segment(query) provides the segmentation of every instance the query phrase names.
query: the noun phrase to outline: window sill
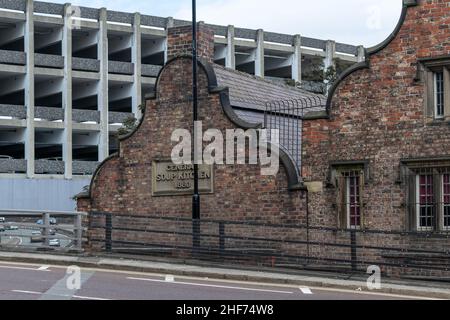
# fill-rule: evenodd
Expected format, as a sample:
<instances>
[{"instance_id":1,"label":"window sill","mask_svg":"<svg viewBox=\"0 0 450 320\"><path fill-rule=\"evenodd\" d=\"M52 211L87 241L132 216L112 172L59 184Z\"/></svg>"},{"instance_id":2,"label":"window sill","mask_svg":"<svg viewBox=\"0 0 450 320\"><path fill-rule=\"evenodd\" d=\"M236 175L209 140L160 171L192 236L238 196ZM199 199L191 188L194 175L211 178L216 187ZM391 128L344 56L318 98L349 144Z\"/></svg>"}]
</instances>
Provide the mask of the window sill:
<instances>
[{"instance_id":1,"label":"window sill","mask_svg":"<svg viewBox=\"0 0 450 320\"><path fill-rule=\"evenodd\" d=\"M436 126L449 125L450 127L450 118L448 117L446 118L428 118L426 124L426 125L431 126Z\"/></svg>"}]
</instances>

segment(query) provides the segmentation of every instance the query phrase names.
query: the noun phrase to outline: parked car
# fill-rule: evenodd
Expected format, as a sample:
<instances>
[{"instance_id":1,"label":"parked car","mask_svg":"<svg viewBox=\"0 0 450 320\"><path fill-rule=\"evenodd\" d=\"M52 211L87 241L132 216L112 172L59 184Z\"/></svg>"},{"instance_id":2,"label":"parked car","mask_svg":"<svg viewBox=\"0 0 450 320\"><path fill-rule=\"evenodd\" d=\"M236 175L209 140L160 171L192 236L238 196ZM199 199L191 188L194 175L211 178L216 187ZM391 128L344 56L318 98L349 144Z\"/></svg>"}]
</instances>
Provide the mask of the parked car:
<instances>
[{"instance_id":1,"label":"parked car","mask_svg":"<svg viewBox=\"0 0 450 320\"><path fill-rule=\"evenodd\" d=\"M49 235L56 235L56 230L54 229L49 229Z\"/></svg>"},{"instance_id":2,"label":"parked car","mask_svg":"<svg viewBox=\"0 0 450 320\"><path fill-rule=\"evenodd\" d=\"M49 242L49 246L56 247L60 247L60 240L58 239L50 239Z\"/></svg>"},{"instance_id":3,"label":"parked car","mask_svg":"<svg viewBox=\"0 0 450 320\"><path fill-rule=\"evenodd\" d=\"M50 217L49 222L52 225L56 225L57 223L57 222L56 218L51 218ZM43 225L44 224L42 219L40 219L36 221L36 224L41 225Z\"/></svg>"},{"instance_id":4,"label":"parked car","mask_svg":"<svg viewBox=\"0 0 450 320\"><path fill-rule=\"evenodd\" d=\"M36 242L42 242L43 240L42 233L39 231L33 231L32 234L30 241L33 243Z\"/></svg>"},{"instance_id":5,"label":"parked car","mask_svg":"<svg viewBox=\"0 0 450 320\"><path fill-rule=\"evenodd\" d=\"M12 225L9 225L5 226L5 229L8 230L18 230L19 228L18 226Z\"/></svg>"},{"instance_id":6,"label":"parked car","mask_svg":"<svg viewBox=\"0 0 450 320\"><path fill-rule=\"evenodd\" d=\"M2 225L0 225L0 232L4 232L5 231L5 227Z\"/></svg>"},{"instance_id":7,"label":"parked car","mask_svg":"<svg viewBox=\"0 0 450 320\"><path fill-rule=\"evenodd\" d=\"M4 223L6 221L5 217L0 217L0 223Z\"/></svg>"}]
</instances>

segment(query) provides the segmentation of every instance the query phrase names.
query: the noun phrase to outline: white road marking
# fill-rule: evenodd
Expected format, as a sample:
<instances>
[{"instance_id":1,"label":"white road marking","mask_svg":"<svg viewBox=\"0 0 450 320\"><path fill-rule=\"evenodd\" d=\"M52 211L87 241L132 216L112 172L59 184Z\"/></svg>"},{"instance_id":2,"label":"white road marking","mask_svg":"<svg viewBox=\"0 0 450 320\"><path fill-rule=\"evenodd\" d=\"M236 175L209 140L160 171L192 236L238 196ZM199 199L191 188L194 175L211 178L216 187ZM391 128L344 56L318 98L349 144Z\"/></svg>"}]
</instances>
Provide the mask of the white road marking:
<instances>
[{"instance_id":1,"label":"white road marking","mask_svg":"<svg viewBox=\"0 0 450 320\"><path fill-rule=\"evenodd\" d=\"M19 293L32 294L39 295L43 293L34 291L19 290L11 290L12 292Z\"/></svg>"},{"instance_id":2,"label":"white road marking","mask_svg":"<svg viewBox=\"0 0 450 320\"><path fill-rule=\"evenodd\" d=\"M305 294L313 294L310 288L306 287L301 287L299 288L302 293Z\"/></svg>"},{"instance_id":3,"label":"white road marking","mask_svg":"<svg viewBox=\"0 0 450 320\"><path fill-rule=\"evenodd\" d=\"M80 299L93 300L98 300L102 301L111 300L111 299L104 298L94 297L82 296L74 295L71 297Z\"/></svg>"},{"instance_id":4,"label":"white road marking","mask_svg":"<svg viewBox=\"0 0 450 320\"><path fill-rule=\"evenodd\" d=\"M44 265L40 267L36 270L38 270L43 271L48 269L50 266L48 265Z\"/></svg>"},{"instance_id":5,"label":"white road marking","mask_svg":"<svg viewBox=\"0 0 450 320\"><path fill-rule=\"evenodd\" d=\"M25 267L9 266L0 265L0 268L9 269L16 269L23 270L40 271L45 271L49 272L51 270L42 270L35 268Z\"/></svg>"},{"instance_id":6,"label":"white road marking","mask_svg":"<svg viewBox=\"0 0 450 320\"><path fill-rule=\"evenodd\" d=\"M283 291L264 289L249 288L241 287L228 286L218 285L205 284L186 282L173 282L173 284L188 285L195 286L210 287L228 289L251 291L265 292L274 293L289 294L293 294L293 292L289 291ZM127 277L127 279L132 280L144 281L166 283L166 281L164 280L151 279L145 278L141 278Z\"/></svg>"},{"instance_id":7,"label":"white road marking","mask_svg":"<svg viewBox=\"0 0 450 320\"><path fill-rule=\"evenodd\" d=\"M173 282L175 281L174 276L170 275L166 275L165 277L165 281L168 282Z\"/></svg>"},{"instance_id":8,"label":"white road marking","mask_svg":"<svg viewBox=\"0 0 450 320\"><path fill-rule=\"evenodd\" d=\"M74 295L72 296L68 295L56 294L52 294L53 296L60 297L70 297L79 299L94 300L109 300L111 299L95 297L84 296ZM11 290L12 292L19 293L29 294L40 295L45 294L42 292L33 291L21 290Z\"/></svg>"},{"instance_id":9,"label":"white road marking","mask_svg":"<svg viewBox=\"0 0 450 320\"><path fill-rule=\"evenodd\" d=\"M391 293L381 292L371 292L369 291L355 292L355 289L329 288L325 286L319 287L312 286L311 289L320 292L334 292L377 296L399 298L404 299L427 300L442 300L442 299L416 295L408 295ZM132 275L147 276L164 277L164 275L156 272L149 272L122 270L115 270L98 267L85 267L84 270L113 274ZM244 281L224 279L217 279L211 278L210 281L215 281L223 283L238 284L262 286L267 286L285 288L295 290L293 289L298 289L298 285L288 284L274 284L260 283L249 281ZM24 269L37 271L38 264L20 262L0 261L0 268L15 268L8 266L1 266L6 264L11 265L12 264L22 266L35 266L35 268L22 268ZM204 280L201 278L190 276L177 276L178 279L193 280ZM49 266L54 269L62 269L66 270L67 266L53 264ZM69 265L70 261L66 263Z\"/></svg>"}]
</instances>

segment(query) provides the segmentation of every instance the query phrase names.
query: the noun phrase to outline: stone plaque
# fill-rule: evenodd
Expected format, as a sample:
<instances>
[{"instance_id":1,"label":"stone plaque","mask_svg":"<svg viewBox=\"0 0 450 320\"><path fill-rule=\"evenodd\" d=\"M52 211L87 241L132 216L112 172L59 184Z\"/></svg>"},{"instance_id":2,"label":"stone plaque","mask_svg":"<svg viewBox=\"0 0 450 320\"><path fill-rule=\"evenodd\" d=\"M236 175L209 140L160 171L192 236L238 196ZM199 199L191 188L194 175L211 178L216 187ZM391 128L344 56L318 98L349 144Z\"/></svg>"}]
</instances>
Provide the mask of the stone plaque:
<instances>
[{"instance_id":1,"label":"stone plaque","mask_svg":"<svg viewBox=\"0 0 450 320\"><path fill-rule=\"evenodd\" d=\"M193 176L193 165L176 165L169 161L153 161L152 168L152 195L155 196L178 195L189 195L193 194L194 181ZM201 193L213 193L213 170L211 165L199 165L199 189Z\"/></svg>"}]
</instances>

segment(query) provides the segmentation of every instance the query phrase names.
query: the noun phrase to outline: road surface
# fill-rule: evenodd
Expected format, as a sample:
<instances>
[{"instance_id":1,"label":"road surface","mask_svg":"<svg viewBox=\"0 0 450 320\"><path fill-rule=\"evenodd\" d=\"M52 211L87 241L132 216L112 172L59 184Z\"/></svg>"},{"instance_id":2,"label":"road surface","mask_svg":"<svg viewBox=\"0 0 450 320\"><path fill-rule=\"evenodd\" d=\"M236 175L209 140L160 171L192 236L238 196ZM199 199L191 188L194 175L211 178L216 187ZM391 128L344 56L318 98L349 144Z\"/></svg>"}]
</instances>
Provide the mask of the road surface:
<instances>
[{"instance_id":1,"label":"road surface","mask_svg":"<svg viewBox=\"0 0 450 320\"><path fill-rule=\"evenodd\" d=\"M71 275L66 274L67 267L5 262L0 262L0 300L22 299L31 300L43 299L58 300L76 299L91 300L125 300L130 299L139 300L279 300L378 300L407 299L407 297L394 295L367 293L334 289L312 288L287 285L266 285L244 282L207 279L143 273L82 268L81 273L79 290L68 289L67 283L74 285L73 278L68 279Z\"/></svg>"}]
</instances>

